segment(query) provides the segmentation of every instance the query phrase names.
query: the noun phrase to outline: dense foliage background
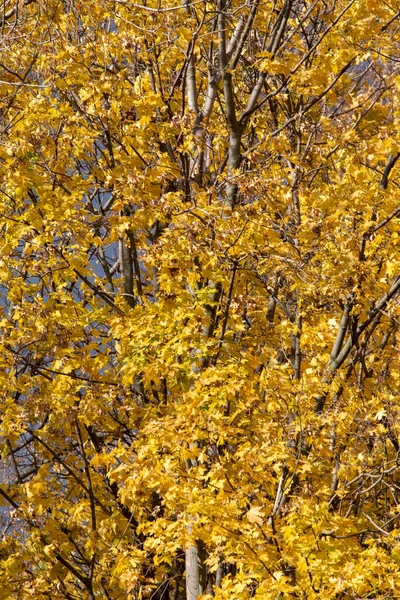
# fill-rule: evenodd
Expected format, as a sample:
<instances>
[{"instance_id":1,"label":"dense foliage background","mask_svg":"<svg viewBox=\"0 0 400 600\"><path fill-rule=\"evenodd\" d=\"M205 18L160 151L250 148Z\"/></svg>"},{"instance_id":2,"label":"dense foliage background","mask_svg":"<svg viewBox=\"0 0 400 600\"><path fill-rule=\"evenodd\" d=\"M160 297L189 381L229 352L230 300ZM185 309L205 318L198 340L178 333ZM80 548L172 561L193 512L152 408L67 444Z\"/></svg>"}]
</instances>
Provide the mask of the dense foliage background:
<instances>
[{"instance_id":1,"label":"dense foliage background","mask_svg":"<svg viewBox=\"0 0 400 600\"><path fill-rule=\"evenodd\" d=\"M397 598L400 587L400 498L399 197L396 161L399 156L399 0L210 0L146 0L142 5L126 0L5 0L0 10L0 390L1 496L0 599L113 599L194 600L202 595L220 600L245 600Z\"/></svg>"}]
</instances>

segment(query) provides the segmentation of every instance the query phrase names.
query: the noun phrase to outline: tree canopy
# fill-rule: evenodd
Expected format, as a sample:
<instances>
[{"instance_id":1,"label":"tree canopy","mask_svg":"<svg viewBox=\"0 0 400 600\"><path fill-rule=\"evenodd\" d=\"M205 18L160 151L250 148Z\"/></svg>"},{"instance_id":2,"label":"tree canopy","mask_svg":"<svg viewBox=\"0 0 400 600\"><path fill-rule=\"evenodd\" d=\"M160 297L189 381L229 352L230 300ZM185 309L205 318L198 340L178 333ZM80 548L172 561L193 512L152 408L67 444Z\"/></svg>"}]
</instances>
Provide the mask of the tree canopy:
<instances>
[{"instance_id":1,"label":"tree canopy","mask_svg":"<svg viewBox=\"0 0 400 600\"><path fill-rule=\"evenodd\" d=\"M76 600L195 600L199 597L220 600L338 600L397 597L400 586L400 344L399 182L396 162L400 155L399 2L390 0L142 0L5 0L0 10L0 406L1 484L0 600Z\"/></svg>"}]
</instances>

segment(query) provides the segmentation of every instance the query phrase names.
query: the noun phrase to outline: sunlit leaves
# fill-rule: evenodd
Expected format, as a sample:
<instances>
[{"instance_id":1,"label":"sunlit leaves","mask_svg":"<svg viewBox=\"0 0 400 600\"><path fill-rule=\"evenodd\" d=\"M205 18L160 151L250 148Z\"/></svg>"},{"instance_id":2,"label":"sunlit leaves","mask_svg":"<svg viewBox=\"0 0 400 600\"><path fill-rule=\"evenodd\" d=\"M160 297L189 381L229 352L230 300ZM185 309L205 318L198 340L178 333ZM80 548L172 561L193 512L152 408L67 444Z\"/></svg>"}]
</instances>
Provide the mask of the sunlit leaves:
<instances>
[{"instance_id":1,"label":"sunlit leaves","mask_svg":"<svg viewBox=\"0 0 400 600\"><path fill-rule=\"evenodd\" d=\"M189 574L184 555L195 544L199 552L205 596L219 600L395 597L398 575L399 347L397 162L388 170L388 185L381 185L390 154L398 156L398 36L395 7L374 1L227 3L203 2L158 4L71 2L57 5L50 1L7 6L2 30L0 150L0 368L2 544L0 548L1 597L9 600L79 598L184 599ZM229 161L235 137L240 135L239 161ZM237 128L229 107L228 80L232 82L232 100ZM236 201L229 200L231 185L237 186Z\"/></svg>"}]
</instances>

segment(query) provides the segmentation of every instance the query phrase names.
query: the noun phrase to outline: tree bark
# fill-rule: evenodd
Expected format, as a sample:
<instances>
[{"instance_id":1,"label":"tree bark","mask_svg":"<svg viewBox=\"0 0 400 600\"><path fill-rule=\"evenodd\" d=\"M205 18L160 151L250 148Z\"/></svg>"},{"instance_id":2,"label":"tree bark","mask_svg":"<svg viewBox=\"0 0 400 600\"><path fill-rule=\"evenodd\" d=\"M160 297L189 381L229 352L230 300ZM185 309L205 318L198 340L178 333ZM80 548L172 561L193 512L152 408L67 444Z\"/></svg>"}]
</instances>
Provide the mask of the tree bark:
<instances>
[{"instance_id":1,"label":"tree bark","mask_svg":"<svg viewBox=\"0 0 400 600\"><path fill-rule=\"evenodd\" d=\"M206 586L206 568L204 563L205 555L205 550L201 542L197 542L196 544L192 544L186 551L185 555L186 561L186 600L196 600L199 596L205 592Z\"/></svg>"}]
</instances>

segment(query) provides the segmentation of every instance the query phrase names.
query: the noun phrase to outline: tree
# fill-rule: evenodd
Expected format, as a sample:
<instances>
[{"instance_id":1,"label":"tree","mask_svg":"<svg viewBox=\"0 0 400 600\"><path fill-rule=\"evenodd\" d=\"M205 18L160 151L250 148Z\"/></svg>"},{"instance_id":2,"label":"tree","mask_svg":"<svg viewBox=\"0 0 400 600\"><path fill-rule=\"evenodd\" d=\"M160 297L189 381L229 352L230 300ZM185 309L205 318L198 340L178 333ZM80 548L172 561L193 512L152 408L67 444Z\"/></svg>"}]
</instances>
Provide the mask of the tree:
<instances>
[{"instance_id":1,"label":"tree","mask_svg":"<svg viewBox=\"0 0 400 600\"><path fill-rule=\"evenodd\" d=\"M134 2L118 0L11 0L1 8L2 45L0 95L1 351L0 355L2 475L0 598L195 600L200 597L239 600L395 598L399 587L399 326L398 201L397 160L399 156L398 4L368 0L283 0Z\"/></svg>"}]
</instances>

